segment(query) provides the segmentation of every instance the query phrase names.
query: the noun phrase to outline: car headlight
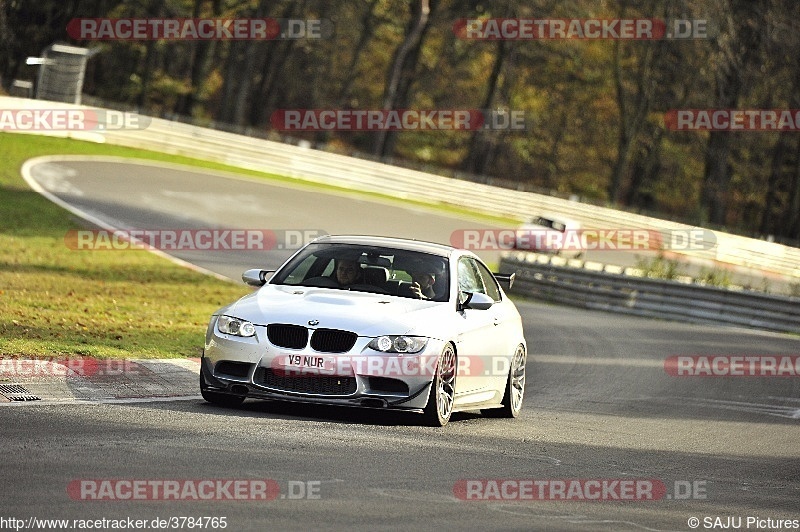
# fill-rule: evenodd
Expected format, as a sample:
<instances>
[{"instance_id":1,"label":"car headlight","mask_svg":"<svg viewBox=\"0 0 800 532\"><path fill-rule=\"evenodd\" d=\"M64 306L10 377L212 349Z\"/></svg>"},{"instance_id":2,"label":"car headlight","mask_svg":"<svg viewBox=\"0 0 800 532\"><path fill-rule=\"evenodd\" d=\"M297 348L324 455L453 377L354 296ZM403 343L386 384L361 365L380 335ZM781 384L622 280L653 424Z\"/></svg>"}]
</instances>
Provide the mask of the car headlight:
<instances>
[{"instance_id":1,"label":"car headlight","mask_svg":"<svg viewBox=\"0 0 800 532\"><path fill-rule=\"evenodd\" d=\"M423 337L406 336L398 335L379 336L372 340L367 346L374 350L384 352L407 353L416 353L424 349L427 344L428 339Z\"/></svg>"},{"instance_id":2,"label":"car headlight","mask_svg":"<svg viewBox=\"0 0 800 532\"><path fill-rule=\"evenodd\" d=\"M245 337L250 337L255 335L255 326L251 323L247 321L232 317L222 315L218 317L217 328L219 332L236 336Z\"/></svg>"}]
</instances>

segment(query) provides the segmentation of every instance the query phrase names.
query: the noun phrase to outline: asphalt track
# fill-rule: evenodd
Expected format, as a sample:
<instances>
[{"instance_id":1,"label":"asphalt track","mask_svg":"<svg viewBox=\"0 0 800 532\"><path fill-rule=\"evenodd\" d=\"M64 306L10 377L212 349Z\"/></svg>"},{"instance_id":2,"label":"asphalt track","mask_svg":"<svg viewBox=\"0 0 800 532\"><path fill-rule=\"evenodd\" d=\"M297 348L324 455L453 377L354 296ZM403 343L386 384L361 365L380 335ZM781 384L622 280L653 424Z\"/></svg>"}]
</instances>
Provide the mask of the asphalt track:
<instances>
[{"instance_id":1,"label":"asphalt track","mask_svg":"<svg viewBox=\"0 0 800 532\"><path fill-rule=\"evenodd\" d=\"M4 450L0 518L117 519L121 518L226 517L228 530L301 529L351 529L690 530L689 518L700 518L699 529L722 528L757 530L793 530L794 524L775 526L776 519L800 520L800 377L672 377L664 370L664 360L673 355L799 355L798 337L727 328L681 324L519 301L529 348L525 407L519 420L488 419L472 413L458 414L443 430L417 426L416 417L380 412L251 401L238 410L227 410L195 400L108 404L15 404L0 408ZM453 229L485 226L477 220L464 220L416 207L305 188L222 178L204 172L107 163L65 161L32 168L32 176L53 195L106 223L129 228L225 227L323 230L330 233L380 233L447 242ZM88 479L145 480L266 479L279 490L270 501L192 500L86 500L67 488ZM560 483L646 480L667 490L655 500L615 500L611 490L597 500L499 500L465 501L459 497L468 480L543 481L547 491ZM265 252L182 255L184 261L205 257L202 267L233 277L249 266L276 266L290 249ZM505 482L506 495L513 499L523 483Z\"/></svg>"}]
</instances>

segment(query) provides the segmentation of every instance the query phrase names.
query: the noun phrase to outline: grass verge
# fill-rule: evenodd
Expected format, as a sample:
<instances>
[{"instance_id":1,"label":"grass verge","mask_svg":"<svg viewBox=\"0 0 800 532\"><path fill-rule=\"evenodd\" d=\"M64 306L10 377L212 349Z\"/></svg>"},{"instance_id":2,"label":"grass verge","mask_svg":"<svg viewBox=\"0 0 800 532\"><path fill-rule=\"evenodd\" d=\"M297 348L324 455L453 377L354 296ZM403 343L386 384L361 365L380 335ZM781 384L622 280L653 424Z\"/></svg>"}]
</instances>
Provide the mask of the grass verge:
<instances>
[{"instance_id":1,"label":"grass verge","mask_svg":"<svg viewBox=\"0 0 800 532\"><path fill-rule=\"evenodd\" d=\"M88 356L100 358L168 358L200 355L207 318L218 307L247 293L248 289L185 269L145 251L110 253L72 252L63 242L66 231L82 227L79 220L30 189L21 177L19 170L24 161L35 156L55 154L93 154L144 158L191 164L191 159L117 147L49 137L0 133L0 289L0 357L43 357Z\"/></svg>"}]
</instances>

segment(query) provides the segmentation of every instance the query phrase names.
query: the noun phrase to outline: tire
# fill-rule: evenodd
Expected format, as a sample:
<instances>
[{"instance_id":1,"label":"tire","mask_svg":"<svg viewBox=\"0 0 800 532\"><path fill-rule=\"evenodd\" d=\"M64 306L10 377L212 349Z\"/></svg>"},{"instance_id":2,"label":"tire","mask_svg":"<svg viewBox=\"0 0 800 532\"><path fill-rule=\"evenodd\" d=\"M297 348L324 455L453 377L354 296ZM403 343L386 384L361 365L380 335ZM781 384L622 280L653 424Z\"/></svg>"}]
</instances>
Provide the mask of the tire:
<instances>
[{"instance_id":1,"label":"tire","mask_svg":"<svg viewBox=\"0 0 800 532\"><path fill-rule=\"evenodd\" d=\"M517 418L522 408L524 393L526 374L526 352L524 347L520 344L516 349L511 361L501 408L482 410L482 414L488 417L503 418Z\"/></svg>"},{"instance_id":2,"label":"tire","mask_svg":"<svg viewBox=\"0 0 800 532\"><path fill-rule=\"evenodd\" d=\"M447 343L439 357L430 390L427 404L424 410L423 417L425 424L429 426L442 427L448 423L452 414L455 391L455 386L457 362L455 350L452 344Z\"/></svg>"},{"instance_id":3,"label":"tire","mask_svg":"<svg viewBox=\"0 0 800 532\"><path fill-rule=\"evenodd\" d=\"M246 397L211 391L207 388L202 369L200 370L200 388L201 394L204 400L210 403L228 408L234 408L240 406Z\"/></svg>"}]
</instances>

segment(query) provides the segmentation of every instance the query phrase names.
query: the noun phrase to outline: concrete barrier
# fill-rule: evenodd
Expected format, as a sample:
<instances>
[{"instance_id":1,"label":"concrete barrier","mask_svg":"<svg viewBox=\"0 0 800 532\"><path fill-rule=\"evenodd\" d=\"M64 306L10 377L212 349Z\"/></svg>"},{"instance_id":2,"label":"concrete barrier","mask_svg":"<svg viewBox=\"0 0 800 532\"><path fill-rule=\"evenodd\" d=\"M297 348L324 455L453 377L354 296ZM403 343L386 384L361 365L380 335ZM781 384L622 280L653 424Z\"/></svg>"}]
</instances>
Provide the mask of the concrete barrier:
<instances>
[{"instance_id":1,"label":"concrete barrier","mask_svg":"<svg viewBox=\"0 0 800 532\"><path fill-rule=\"evenodd\" d=\"M633 315L699 323L718 324L800 334L800 298L772 295L749 291L737 291L676 281L653 279L599 270L553 264L532 253L517 252L507 254L501 259L500 273L517 273L511 293L583 308L601 310Z\"/></svg>"}]
</instances>

